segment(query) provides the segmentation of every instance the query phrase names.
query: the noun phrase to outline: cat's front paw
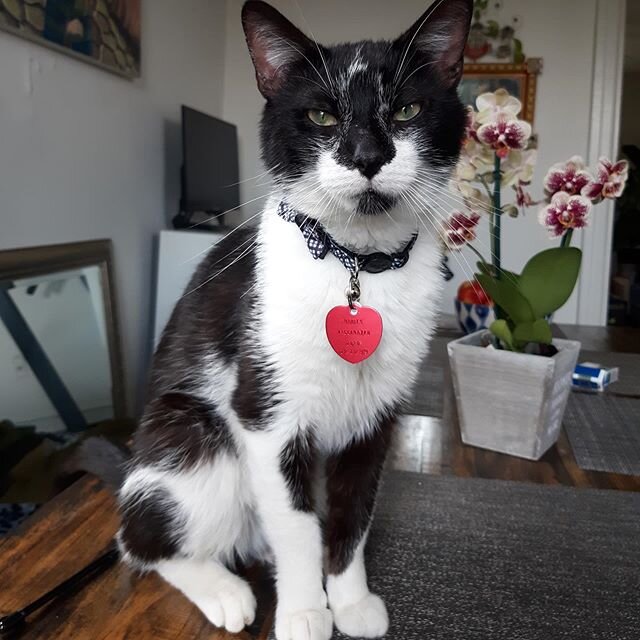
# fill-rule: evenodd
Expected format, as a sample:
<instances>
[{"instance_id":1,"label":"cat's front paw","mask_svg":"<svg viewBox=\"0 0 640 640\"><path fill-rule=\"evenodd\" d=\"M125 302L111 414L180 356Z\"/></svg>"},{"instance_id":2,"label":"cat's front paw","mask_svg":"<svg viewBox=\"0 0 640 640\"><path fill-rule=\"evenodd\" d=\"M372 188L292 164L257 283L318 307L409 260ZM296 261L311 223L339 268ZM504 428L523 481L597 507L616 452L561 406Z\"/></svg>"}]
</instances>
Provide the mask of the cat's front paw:
<instances>
[{"instance_id":1,"label":"cat's front paw","mask_svg":"<svg viewBox=\"0 0 640 640\"><path fill-rule=\"evenodd\" d=\"M256 600L248 584L232 575L235 580L230 579L211 586L208 594L193 599L208 619L217 627L223 628L232 633L238 633L247 625L252 624L255 618Z\"/></svg>"},{"instance_id":2,"label":"cat's front paw","mask_svg":"<svg viewBox=\"0 0 640 640\"><path fill-rule=\"evenodd\" d=\"M325 608L323 609L311 609L286 613L277 612L276 616L275 633L277 640L330 640L333 629L333 618L330 610Z\"/></svg>"},{"instance_id":3,"label":"cat's front paw","mask_svg":"<svg viewBox=\"0 0 640 640\"><path fill-rule=\"evenodd\" d=\"M334 620L337 628L345 635L361 638L376 638L385 635L388 629L389 623L386 607L381 598L369 592L365 597L356 603L339 608L333 608Z\"/></svg>"}]
</instances>

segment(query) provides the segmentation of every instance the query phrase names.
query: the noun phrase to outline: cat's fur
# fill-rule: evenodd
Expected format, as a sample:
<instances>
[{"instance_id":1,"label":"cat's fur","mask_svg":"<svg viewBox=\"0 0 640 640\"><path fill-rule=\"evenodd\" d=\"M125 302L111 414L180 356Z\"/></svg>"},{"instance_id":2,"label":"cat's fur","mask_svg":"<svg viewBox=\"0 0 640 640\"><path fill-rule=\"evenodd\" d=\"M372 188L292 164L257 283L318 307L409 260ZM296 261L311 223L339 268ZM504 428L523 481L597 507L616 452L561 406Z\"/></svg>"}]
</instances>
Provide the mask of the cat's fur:
<instances>
[{"instance_id":1,"label":"cat's fur","mask_svg":"<svg viewBox=\"0 0 640 640\"><path fill-rule=\"evenodd\" d=\"M438 0L403 36L392 42L365 42L320 48L266 3L246 2L243 22L260 90L267 99L262 124L263 157L276 182L257 232L240 229L221 242L202 262L170 319L154 357L149 399L135 439L135 455L119 497L123 521L118 540L125 560L141 569L154 569L191 599L213 623L236 632L254 619L255 601L248 584L231 572L236 560L267 559L274 563L278 597L276 632L277 640L328 640L334 622L342 632L359 637L383 636L389 623L384 603L368 591L363 553L393 420L410 391L433 330L441 283L437 225L419 225L414 212L427 210L435 185L442 186L456 161L466 118L456 93L473 0ZM368 360L354 366L339 358L327 342L324 326L327 311L344 303L348 272L333 255L314 261L297 226L280 218L275 211L281 199L322 224L337 241L360 253L399 251L417 230L421 232L402 269L360 276L363 303L379 310L385 329L379 348ZM308 118L308 109L321 109L338 116L337 126L321 128ZM403 104L420 103L423 110L410 122L395 122L391 117Z\"/></svg>"}]
</instances>

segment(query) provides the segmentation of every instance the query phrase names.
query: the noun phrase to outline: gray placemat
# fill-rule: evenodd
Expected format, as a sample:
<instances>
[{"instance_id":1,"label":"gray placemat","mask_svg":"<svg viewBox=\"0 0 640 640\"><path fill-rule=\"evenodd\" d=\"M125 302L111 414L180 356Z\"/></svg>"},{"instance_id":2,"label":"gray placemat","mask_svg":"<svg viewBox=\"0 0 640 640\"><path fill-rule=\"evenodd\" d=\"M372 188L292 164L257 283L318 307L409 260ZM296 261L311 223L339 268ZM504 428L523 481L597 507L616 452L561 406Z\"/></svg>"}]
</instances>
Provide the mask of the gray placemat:
<instances>
[{"instance_id":1,"label":"gray placemat","mask_svg":"<svg viewBox=\"0 0 640 640\"><path fill-rule=\"evenodd\" d=\"M385 599L390 615L389 640L637 640L640 627L640 494L544 486L513 482L429 476L393 471L386 476L368 546L368 568L371 588ZM334 638L345 638L336 632Z\"/></svg>"},{"instance_id":2,"label":"gray placemat","mask_svg":"<svg viewBox=\"0 0 640 640\"><path fill-rule=\"evenodd\" d=\"M564 420L564 426L578 466L583 469L640 476L640 399L603 394L597 395L573 392L569 399Z\"/></svg>"},{"instance_id":3,"label":"gray placemat","mask_svg":"<svg viewBox=\"0 0 640 640\"><path fill-rule=\"evenodd\" d=\"M606 392L599 394L573 392L569 399L564 421L565 429L578 466L583 469L632 475L640 475L640 394L640 355L627 353L582 351L578 362L590 361L607 366L619 366L619 380L608 387Z\"/></svg>"},{"instance_id":4,"label":"gray placemat","mask_svg":"<svg viewBox=\"0 0 640 640\"><path fill-rule=\"evenodd\" d=\"M448 369L448 361L447 344L453 339L449 337L437 337L432 340L429 354L421 364L411 400L405 409L406 413L414 415L423 415L437 417L443 417L443 401L444 377Z\"/></svg>"}]
</instances>

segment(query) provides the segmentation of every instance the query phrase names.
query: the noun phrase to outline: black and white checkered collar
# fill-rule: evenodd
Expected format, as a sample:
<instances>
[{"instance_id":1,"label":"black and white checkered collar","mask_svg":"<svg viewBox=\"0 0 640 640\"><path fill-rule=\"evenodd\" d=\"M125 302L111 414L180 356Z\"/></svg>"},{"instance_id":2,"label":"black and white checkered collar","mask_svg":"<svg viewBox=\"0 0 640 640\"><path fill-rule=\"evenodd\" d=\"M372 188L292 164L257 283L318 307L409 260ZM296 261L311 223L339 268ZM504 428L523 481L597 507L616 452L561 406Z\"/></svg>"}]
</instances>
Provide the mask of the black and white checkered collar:
<instances>
[{"instance_id":1,"label":"black and white checkered collar","mask_svg":"<svg viewBox=\"0 0 640 640\"><path fill-rule=\"evenodd\" d=\"M278 215L288 222L294 222L302 232L310 252L314 259L324 259L329 251L341 262L344 267L352 273L363 271L371 273L379 273L391 269L399 269L407 263L410 251L413 247L417 238L418 234L414 234L407 244L400 252L389 254L379 252L368 254L362 254L356 253L337 243L333 239L317 221L294 209L284 201L281 201L278 207Z\"/></svg>"}]
</instances>

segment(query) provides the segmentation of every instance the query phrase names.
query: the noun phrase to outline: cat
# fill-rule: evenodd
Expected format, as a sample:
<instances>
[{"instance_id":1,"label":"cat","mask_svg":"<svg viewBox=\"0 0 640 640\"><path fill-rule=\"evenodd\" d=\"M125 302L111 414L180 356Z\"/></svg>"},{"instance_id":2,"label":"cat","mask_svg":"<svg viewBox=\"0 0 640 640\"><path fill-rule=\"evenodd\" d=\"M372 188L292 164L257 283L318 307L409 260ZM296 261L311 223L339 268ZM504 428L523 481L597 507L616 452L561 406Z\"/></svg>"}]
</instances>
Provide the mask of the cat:
<instances>
[{"instance_id":1,"label":"cat","mask_svg":"<svg viewBox=\"0 0 640 640\"><path fill-rule=\"evenodd\" d=\"M236 633L254 620L256 603L250 585L232 571L237 562L266 561L273 564L277 591L276 640L328 640L335 626L346 635L369 638L385 635L389 618L383 600L369 591L363 555L381 474L396 418L411 389L433 333L442 283L438 216L425 217L458 160L467 114L457 95L473 0L438 0L397 40L321 47L265 2L247 1L242 10L243 25L259 89L266 100L261 125L262 156L275 184L256 231L241 227L224 239L204 258L169 321L154 355L148 400L134 440L134 454L119 496L122 524L117 537L124 561L141 570L154 570L191 600L213 624ZM333 307L358 308L358 288L362 305L375 308L384 323L379 347L359 363L346 362L332 347L325 332L325 317Z\"/></svg>"}]
</instances>

